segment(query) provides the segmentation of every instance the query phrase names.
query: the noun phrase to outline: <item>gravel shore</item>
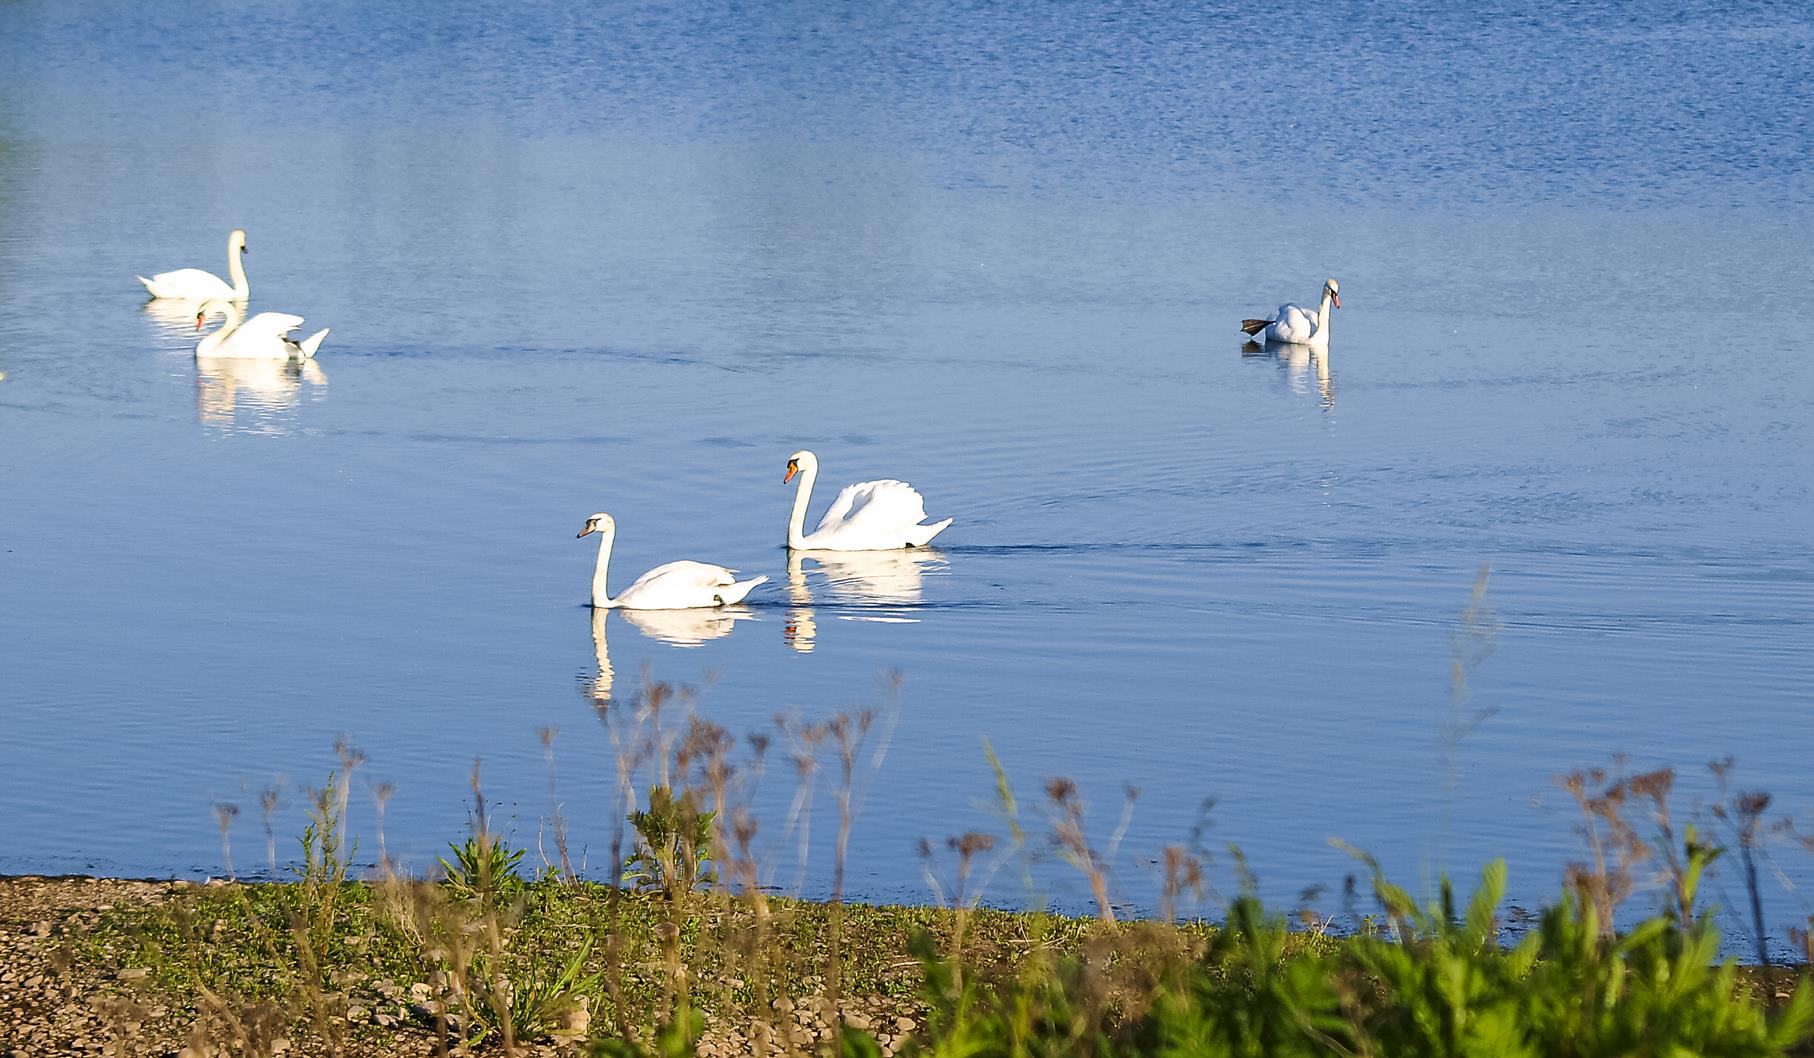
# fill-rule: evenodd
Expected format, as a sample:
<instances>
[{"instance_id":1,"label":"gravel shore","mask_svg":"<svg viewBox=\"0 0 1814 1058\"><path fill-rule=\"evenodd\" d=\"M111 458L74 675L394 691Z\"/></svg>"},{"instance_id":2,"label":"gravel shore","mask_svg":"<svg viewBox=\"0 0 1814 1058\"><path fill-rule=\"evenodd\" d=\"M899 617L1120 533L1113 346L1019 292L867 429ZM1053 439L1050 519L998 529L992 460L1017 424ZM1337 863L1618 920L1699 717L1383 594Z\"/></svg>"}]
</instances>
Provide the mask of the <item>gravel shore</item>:
<instances>
[{"instance_id":1,"label":"gravel shore","mask_svg":"<svg viewBox=\"0 0 1814 1058\"><path fill-rule=\"evenodd\" d=\"M167 902L185 883L24 876L0 879L0 998L0 1056L11 1058L69 1055L155 1055L179 1053L184 1046L188 1020L149 992L144 968L100 966L88 957L84 940L103 913L125 903Z\"/></svg>"},{"instance_id":2,"label":"gravel shore","mask_svg":"<svg viewBox=\"0 0 1814 1058\"><path fill-rule=\"evenodd\" d=\"M222 1052L208 1044L206 1030L198 1023L195 996L168 994L149 967L129 965L113 954L119 940L101 926L115 910L164 906L198 889L197 883L68 877L0 876L0 1058L53 1058L102 1055L123 1058L210 1058ZM430 1030L404 1016L411 1001L410 990L395 982L358 974L340 998L346 1018L342 1054L355 1058L469 1053L458 1045L446 1046ZM844 1019L877 1035L886 1055L897 1051L917 1022L895 1001L855 999L845 1004ZM795 1054L829 1040L827 1017L810 999L782 1003L776 1022L788 1025L785 1051ZM329 1053L318 1039L273 1015L255 1053L288 1058ZM710 1024L697 1050L709 1058L753 1053L754 1048L740 1031ZM517 1054L539 1058L566 1058L583 1050L583 1025L571 1040L518 1046ZM477 1053L502 1054L496 1044L474 1049Z\"/></svg>"}]
</instances>

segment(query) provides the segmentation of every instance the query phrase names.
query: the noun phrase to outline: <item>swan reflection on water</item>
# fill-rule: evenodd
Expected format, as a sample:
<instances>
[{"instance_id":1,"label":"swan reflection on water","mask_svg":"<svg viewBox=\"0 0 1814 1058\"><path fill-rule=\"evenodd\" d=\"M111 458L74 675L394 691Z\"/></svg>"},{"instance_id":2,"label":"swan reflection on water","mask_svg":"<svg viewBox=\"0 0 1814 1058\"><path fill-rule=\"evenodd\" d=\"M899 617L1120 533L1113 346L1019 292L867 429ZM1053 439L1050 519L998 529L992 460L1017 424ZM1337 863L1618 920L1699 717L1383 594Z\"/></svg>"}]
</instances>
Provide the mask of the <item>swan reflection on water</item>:
<instances>
[{"instance_id":1,"label":"swan reflection on water","mask_svg":"<svg viewBox=\"0 0 1814 1058\"><path fill-rule=\"evenodd\" d=\"M204 302L176 299L154 299L144 303L142 312L156 327L158 331L170 337L183 339L192 348L195 338L197 313L204 310L209 317L226 315L225 302Z\"/></svg>"},{"instance_id":2,"label":"swan reflection on water","mask_svg":"<svg viewBox=\"0 0 1814 1058\"><path fill-rule=\"evenodd\" d=\"M1333 408L1336 402L1336 393L1329 365L1329 352L1325 349L1315 349L1305 345L1270 342L1263 344L1248 340L1241 347L1242 358L1262 358L1276 360L1282 369L1287 372L1288 384L1294 393L1309 393L1310 377L1313 370L1320 404L1325 409Z\"/></svg>"},{"instance_id":3,"label":"swan reflection on water","mask_svg":"<svg viewBox=\"0 0 1814 1058\"><path fill-rule=\"evenodd\" d=\"M907 550L855 552L789 551L786 588L790 603L783 632L785 642L798 653L811 653L815 647L817 626L814 604L881 608L918 606L922 600L923 577L944 572L950 565L940 553L927 547ZM837 615L846 620L914 623L918 618L897 614L861 612ZM807 573L818 573L823 579L817 601Z\"/></svg>"},{"instance_id":4,"label":"swan reflection on water","mask_svg":"<svg viewBox=\"0 0 1814 1058\"><path fill-rule=\"evenodd\" d=\"M651 610L617 609L615 613L646 636L667 644L684 648L696 648L711 640L728 636L738 621L754 619L755 615L747 606L730 606L679 610ZM591 631L594 648L595 672L587 686L587 694L595 705L602 708L611 702L615 674L609 655L607 624L612 608L592 607L591 612Z\"/></svg>"},{"instance_id":5,"label":"swan reflection on water","mask_svg":"<svg viewBox=\"0 0 1814 1058\"><path fill-rule=\"evenodd\" d=\"M745 605L667 610L619 609L619 613L627 622L652 639L679 647L697 647L708 641L728 636L737 621L755 619L755 613Z\"/></svg>"},{"instance_id":6,"label":"swan reflection on water","mask_svg":"<svg viewBox=\"0 0 1814 1058\"><path fill-rule=\"evenodd\" d=\"M591 612L591 630L595 655L596 672L590 683L589 694L595 706L602 707L610 703L614 681L614 672L609 658L606 625L610 609L595 606Z\"/></svg>"},{"instance_id":7,"label":"swan reflection on water","mask_svg":"<svg viewBox=\"0 0 1814 1058\"><path fill-rule=\"evenodd\" d=\"M287 411L295 408L299 402L304 383L320 386L327 385L327 375L314 360L292 361L227 358L197 358L197 408L200 421L207 425L232 426L238 409L259 412Z\"/></svg>"}]
</instances>

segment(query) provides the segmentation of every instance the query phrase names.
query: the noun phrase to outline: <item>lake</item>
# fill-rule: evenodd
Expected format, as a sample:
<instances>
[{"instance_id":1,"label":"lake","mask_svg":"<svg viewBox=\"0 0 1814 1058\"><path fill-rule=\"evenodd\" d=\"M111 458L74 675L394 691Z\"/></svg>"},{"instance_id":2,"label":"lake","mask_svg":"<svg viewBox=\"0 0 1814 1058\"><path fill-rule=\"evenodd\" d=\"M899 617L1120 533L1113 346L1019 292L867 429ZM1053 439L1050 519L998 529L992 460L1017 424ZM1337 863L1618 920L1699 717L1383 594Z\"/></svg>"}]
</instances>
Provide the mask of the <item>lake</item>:
<instances>
[{"instance_id":1,"label":"lake","mask_svg":"<svg viewBox=\"0 0 1814 1058\"><path fill-rule=\"evenodd\" d=\"M1408 885L1509 857L1515 901L1547 897L1578 845L1560 773L1612 763L1681 768L1681 812L1718 796L1704 762L1733 756L1737 786L1774 792L1772 818L1814 810L1808 719L1814 703L1814 369L1808 342L1814 202L1814 26L1797 10L1764 4L1384 9L1371 5L927 5L877 11L798 5L202 5L183 15L138 5L14 2L0 13L0 584L0 871L206 876L226 869L213 805L238 805L230 849L241 871L266 864L259 792L284 791L271 821L285 856L342 735L366 754L352 804L364 861L377 855L371 782L394 783L383 822L388 851L422 868L466 825L472 762L513 841L534 845L550 804L546 728L577 856L606 876L616 777L608 716L625 716L646 678L697 687L696 711L739 734L846 709L880 709L847 888L863 900L930 900L917 844L992 825L988 739L1037 824L1046 777L1074 777L1106 847L1128 783L1140 791L1114 864L1118 897L1151 908L1154 850L1198 832L1227 891L1234 843L1281 902L1357 869L1330 837L1373 851ZM231 228L248 231L252 311L291 311L333 331L308 367L196 362L192 314L148 308L134 276L191 265L222 273ZM805 447L822 461L816 517L844 482L901 477L954 524L927 553L787 558L785 459ZM697 558L771 577L737 615L593 615L586 604L595 547L572 537L594 510L617 518L614 584L668 559ZM802 872L785 828L794 778L775 760L760 792L779 885L824 894L835 808L821 782ZM1343 283L1328 354L1245 348L1237 322L1316 295L1325 276ZM1043 899L1081 909L1088 889L1049 856L1035 873ZM1773 844L1783 882L1814 885L1807 854ZM1807 896L1770 882L1773 922L1806 916ZM994 903L1036 900L1008 869L990 885Z\"/></svg>"}]
</instances>

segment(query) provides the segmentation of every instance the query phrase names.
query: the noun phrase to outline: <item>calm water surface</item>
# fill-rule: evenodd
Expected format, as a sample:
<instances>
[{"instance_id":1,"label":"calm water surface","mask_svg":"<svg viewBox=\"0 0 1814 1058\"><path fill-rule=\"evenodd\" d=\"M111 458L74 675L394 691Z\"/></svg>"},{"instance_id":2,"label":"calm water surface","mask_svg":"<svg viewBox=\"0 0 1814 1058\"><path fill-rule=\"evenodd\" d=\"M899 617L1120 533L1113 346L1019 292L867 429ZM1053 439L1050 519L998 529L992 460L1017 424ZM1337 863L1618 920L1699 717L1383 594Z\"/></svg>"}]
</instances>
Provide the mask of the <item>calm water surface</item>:
<instances>
[{"instance_id":1,"label":"calm water surface","mask_svg":"<svg viewBox=\"0 0 1814 1058\"><path fill-rule=\"evenodd\" d=\"M541 728L554 727L560 794L591 864L606 861L614 767L593 698L630 699L646 674L699 687L698 711L738 732L765 728L777 712L884 706L892 734L852 843L852 887L862 898L926 900L915 845L989 823L989 738L1033 812L1045 776L1076 777L1105 841L1127 782L1141 792L1116 871L1126 900L1150 907L1154 877L1140 857L1186 836L1211 798L1209 845L1241 844L1269 892L1284 897L1352 869L1330 836L1372 849L1409 882L1507 854L1519 899L1548 893L1574 844L1555 774L1612 758L1685 769L1684 804L1712 793L1700 764L1721 755L1805 821L1814 679L1814 374L1808 341L1814 236L1814 28L1781 5L1689 4L1665 16L1605 3L1480 13L1458 3L1399 17L1367 5L1222 9L940 5L885 13L735 5L491 8L250 3L183 16L135 5L23 3L0 14L0 553L0 870L204 875L224 868L211 802L240 804L235 859L263 861L257 791L284 783L278 833L300 830L300 784L324 779L341 733L370 755L363 776L397 784L385 818L389 849L420 865L463 826L472 759L518 841L532 842L549 803ZM192 320L147 311L133 275L192 265L220 271L227 230L248 229L254 310L292 311L333 332L308 369L196 364ZM822 457L821 507L844 481L901 476L955 523L932 553L787 561L783 462L801 446ZM618 518L617 579L687 556L771 575L744 615L594 617L584 605L594 548L572 536L595 509ZM1327 274L1344 284L1330 356L1244 352L1234 322L1313 295ZM1458 655L1481 723L1445 752ZM1484 563L1491 635L1469 637L1459 620ZM765 787L779 863L791 779L777 767ZM1067 906L1085 895L1053 864L1041 884ZM1770 893L1778 922L1807 912L1801 891ZM1782 849L1784 878L1814 885L1805 856ZM800 884L823 892L830 864L819 850Z\"/></svg>"}]
</instances>

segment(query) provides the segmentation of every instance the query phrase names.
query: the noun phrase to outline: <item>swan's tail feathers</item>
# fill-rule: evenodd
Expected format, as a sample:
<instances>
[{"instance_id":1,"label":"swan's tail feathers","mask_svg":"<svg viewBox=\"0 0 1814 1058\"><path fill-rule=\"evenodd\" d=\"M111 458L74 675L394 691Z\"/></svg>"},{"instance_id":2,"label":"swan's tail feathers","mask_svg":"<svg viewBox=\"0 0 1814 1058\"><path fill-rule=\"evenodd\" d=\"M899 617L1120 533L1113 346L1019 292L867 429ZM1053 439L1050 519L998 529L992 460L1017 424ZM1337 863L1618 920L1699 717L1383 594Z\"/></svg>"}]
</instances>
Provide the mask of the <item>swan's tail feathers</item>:
<instances>
[{"instance_id":1,"label":"swan's tail feathers","mask_svg":"<svg viewBox=\"0 0 1814 1058\"><path fill-rule=\"evenodd\" d=\"M1271 324L1273 320L1257 319L1244 319L1241 324L1241 330L1249 336L1258 334Z\"/></svg>"},{"instance_id":2,"label":"swan's tail feathers","mask_svg":"<svg viewBox=\"0 0 1814 1058\"><path fill-rule=\"evenodd\" d=\"M137 280L145 287L148 293L155 297L156 293L154 286L153 281L142 276L136 276Z\"/></svg>"},{"instance_id":3,"label":"swan's tail feathers","mask_svg":"<svg viewBox=\"0 0 1814 1058\"><path fill-rule=\"evenodd\" d=\"M764 574L748 580L734 583L725 588L719 595L720 605L732 605L742 602L754 588L768 581L769 577Z\"/></svg>"},{"instance_id":4,"label":"swan's tail feathers","mask_svg":"<svg viewBox=\"0 0 1814 1058\"><path fill-rule=\"evenodd\" d=\"M939 522L928 525L914 527L922 531L909 541L910 545L916 547L922 547L929 543L933 538L953 524L954 518L948 518Z\"/></svg>"},{"instance_id":5,"label":"swan's tail feathers","mask_svg":"<svg viewBox=\"0 0 1814 1058\"><path fill-rule=\"evenodd\" d=\"M303 340L299 345L303 358L308 359L313 358L329 332L330 328L325 328Z\"/></svg>"}]
</instances>

